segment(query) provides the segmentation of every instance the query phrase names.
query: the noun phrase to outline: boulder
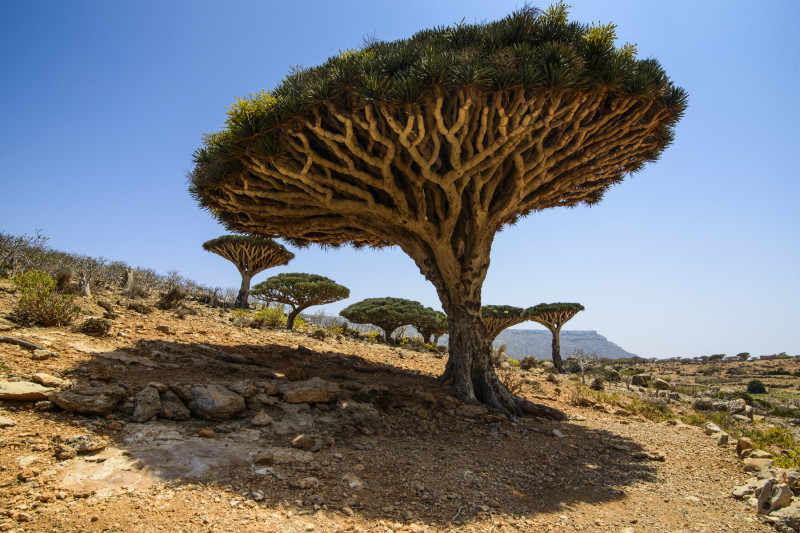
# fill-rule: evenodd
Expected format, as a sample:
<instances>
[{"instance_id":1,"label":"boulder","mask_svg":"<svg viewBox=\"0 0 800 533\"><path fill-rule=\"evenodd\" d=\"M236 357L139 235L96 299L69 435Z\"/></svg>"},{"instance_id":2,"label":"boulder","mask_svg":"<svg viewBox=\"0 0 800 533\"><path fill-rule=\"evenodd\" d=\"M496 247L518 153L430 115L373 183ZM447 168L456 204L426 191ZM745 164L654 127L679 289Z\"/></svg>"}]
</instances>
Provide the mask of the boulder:
<instances>
[{"instance_id":1,"label":"boulder","mask_svg":"<svg viewBox=\"0 0 800 533\"><path fill-rule=\"evenodd\" d=\"M338 384L324 381L317 377L305 381L296 383L283 391L283 398L286 402L293 403L323 403L328 402L339 396L339 388Z\"/></svg>"},{"instance_id":2,"label":"boulder","mask_svg":"<svg viewBox=\"0 0 800 533\"><path fill-rule=\"evenodd\" d=\"M178 421L191 419L191 413L190 411L183 402L172 390L167 390L160 394L160 401L161 409L158 414L161 418Z\"/></svg>"},{"instance_id":3,"label":"boulder","mask_svg":"<svg viewBox=\"0 0 800 533\"><path fill-rule=\"evenodd\" d=\"M251 424L258 426L267 426L273 424L274 420L263 410L257 413L251 420Z\"/></svg>"},{"instance_id":4,"label":"boulder","mask_svg":"<svg viewBox=\"0 0 800 533\"><path fill-rule=\"evenodd\" d=\"M150 386L145 386L136 396L134 413L132 417L132 421L138 423L144 422L159 414L162 409L159 393L157 388Z\"/></svg>"},{"instance_id":5,"label":"boulder","mask_svg":"<svg viewBox=\"0 0 800 533\"><path fill-rule=\"evenodd\" d=\"M68 389L51 393L47 399L66 411L71 411L91 415L106 415L113 411L117 406L127 395L126 390L118 385L92 384L80 384Z\"/></svg>"},{"instance_id":6,"label":"boulder","mask_svg":"<svg viewBox=\"0 0 800 533\"><path fill-rule=\"evenodd\" d=\"M786 507L790 504L792 496L791 488L785 483L780 482L776 479L770 479L764 485L758 497L758 514L769 514L773 511Z\"/></svg>"},{"instance_id":7,"label":"boulder","mask_svg":"<svg viewBox=\"0 0 800 533\"><path fill-rule=\"evenodd\" d=\"M773 463L773 459L760 459L748 458L743 461L743 468L744 472L758 472L772 467Z\"/></svg>"},{"instance_id":8,"label":"boulder","mask_svg":"<svg viewBox=\"0 0 800 533\"><path fill-rule=\"evenodd\" d=\"M10 418L6 417L1 417L0 415L0 428L12 427L16 425L18 423L17 422Z\"/></svg>"},{"instance_id":9,"label":"boulder","mask_svg":"<svg viewBox=\"0 0 800 533\"><path fill-rule=\"evenodd\" d=\"M246 398L250 398L259 392L258 387L254 383L250 381L241 380L231 384L227 386L228 389Z\"/></svg>"},{"instance_id":10,"label":"boulder","mask_svg":"<svg viewBox=\"0 0 800 533\"><path fill-rule=\"evenodd\" d=\"M709 398L702 397L695 400L693 405L694 409L703 411L712 410L714 409L714 404L713 400Z\"/></svg>"},{"instance_id":11,"label":"boulder","mask_svg":"<svg viewBox=\"0 0 800 533\"><path fill-rule=\"evenodd\" d=\"M704 431L707 435L711 435L721 433L723 432L721 428L715 424L711 422L707 422L704 427Z\"/></svg>"},{"instance_id":12,"label":"boulder","mask_svg":"<svg viewBox=\"0 0 800 533\"><path fill-rule=\"evenodd\" d=\"M213 385L200 385L192 387L190 391L191 399L188 403L188 407L193 414L200 418L219 420L228 419L245 410L246 404L242 396L219 385L211 384Z\"/></svg>"},{"instance_id":13,"label":"boulder","mask_svg":"<svg viewBox=\"0 0 800 533\"><path fill-rule=\"evenodd\" d=\"M777 522L774 524L776 531L787 533L800 531L800 502L796 501L788 506L770 513L770 517L777 519Z\"/></svg>"},{"instance_id":14,"label":"boulder","mask_svg":"<svg viewBox=\"0 0 800 533\"><path fill-rule=\"evenodd\" d=\"M39 401L48 399L48 394L52 392L52 388L43 386L37 383L20 381L18 382L0 382L0 400L31 401Z\"/></svg>"},{"instance_id":15,"label":"boulder","mask_svg":"<svg viewBox=\"0 0 800 533\"><path fill-rule=\"evenodd\" d=\"M751 439L744 437L737 439L736 452L737 456L741 457L743 451L749 449L753 449L754 447L753 443L752 443Z\"/></svg>"},{"instance_id":16,"label":"boulder","mask_svg":"<svg viewBox=\"0 0 800 533\"><path fill-rule=\"evenodd\" d=\"M796 468L792 468L785 471L786 475L786 480L792 490L796 491L800 490L800 470Z\"/></svg>"},{"instance_id":17,"label":"boulder","mask_svg":"<svg viewBox=\"0 0 800 533\"><path fill-rule=\"evenodd\" d=\"M637 374L632 377L631 384L638 386L647 387L651 379L651 375L647 374Z\"/></svg>"},{"instance_id":18,"label":"boulder","mask_svg":"<svg viewBox=\"0 0 800 533\"><path fill-rule=\"evenodd\" d=\"M725 446L728 444L730 436L726 433L723 432L716 435L717 440L717 444L720 446Z\"/></svg>"},{"instance_id":19,"label":"boulder","mask_svg":"<svg viewBox=\"0 0 800 533\"><path fill-rule=\"evenodd\" d=\"M753 459L772 459L773 455L769 452L764 450L754 450L750 453L749 457Z\"/></svg>"},{"instance_id":20,"label":"boulder","mask_svg":"<svg viewBox=\"0 0 800 533\"><path fill-rule=\"evenodd\" d=\"M46 387L50 387L55 388L59 387L65 384L66 380L61 379L57 377L44 373L37 373L32 375L32 381L40 384Z\"/></svg>"},{"instance_id":21,"label":"boulder","mask_svg":"<svg viewBox=\"0 0 800 533\"><path fill-rule=\"evenodd\" d=\"M668 391L672 389L672 386L668 382L664 380L659 378L655 378L652 382L653 386L658 390L663 390Z\"/></svg>"},{"instance_id":22,"label":"boulder","mask_svg":"<svg viewBox=\"0 0 800 533\"><path fill-rule=\"evenodd\" d=\"M743 399L739 398L725 403L725 409L729 414L735 414L744 413L748 407L746 401Z\"/></svg>"},{"instance_id":23,"label":"boulder","mask_svg":"<svg viewBox=\"0 0 800 533\"><path fill-rule=\"evenodd\" d=\"M620 381L622 377L619 371L613 368L609 367L605 367L604 372L605 372L605 376L608 381Z\"/></svg>"}]
</instances>

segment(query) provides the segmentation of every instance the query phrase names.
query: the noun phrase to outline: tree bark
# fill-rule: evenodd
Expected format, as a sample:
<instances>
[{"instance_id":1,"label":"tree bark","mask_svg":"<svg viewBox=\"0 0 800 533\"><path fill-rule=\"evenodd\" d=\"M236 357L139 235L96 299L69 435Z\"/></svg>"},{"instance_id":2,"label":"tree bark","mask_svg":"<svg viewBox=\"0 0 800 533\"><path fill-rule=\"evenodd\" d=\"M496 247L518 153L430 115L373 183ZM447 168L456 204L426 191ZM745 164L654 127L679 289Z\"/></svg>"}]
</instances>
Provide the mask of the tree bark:
<instances>
[{"instance_id":1,"label":"tree bark","mask_svg":"<svg viewBox=\"0 0 800 533\"><path fill-rule=\"evenodd\" d=\"M295 319L298 315L304 308L298 308L293 308L287 316L286 327L287 330L292 330L294 323Z\"/></svg>"},{"instance_id":2,"label":"tree bark","mask_svg":"<svg viewBox=\"0 0 800 533\"><path fill-rule=\"evenodd\" d=\"M529 414L562 421L567 418L563 412L543 405L535 404L513 394L498 378L491 363L491 342L488 329L481 316L481 291L489 266L490 249L495 231L490 228L475 229L470 222L464 222L471 230L457 228L447 241L435 246L420 243L414 247L402 242L401 247L414 260L421 272L435 287L448 319L449 331L449 356L444 372L439 378L439 383L449 383L451 395L465 402L484 405L494 412L503 414L513 419L525 414Z\"/></svg>"},{"instance_id":3,"label":"tree bark","mask_svg":"<svg viewBox=\"0 0 800 533\"><path fill-rule=\"evenodd\" d=\"M551 346L553 363L556 369L560 373L564 373L564 368L562 359L560 353L560 326L555 328L551 329L552 337L552 341Z\"/></svg>"},{"instance_id":4,"label":"tree bark","mask_svg":"<svg viewBox=\"0 0 800 533\"><path fill-rule=\"evenodd\" d=\"M236 299L234 306L235 309L249 309L248 300L249 290L252 277L246 274L242 274L242 281L239 292Z\"/></svg>"},{"instance_id":5,"label":"tree bark","mask_svg":"<svg viewBox=\"0 0 800 533\"><path fill-rule=\"evenodd\" d=\"M563 420L567 418L563 412L543 405L533 403L515 395L500 381L491 363L491 345L487 329L480 316L480 306L473 304L467 306L451 304L445 308L450 326L449 357L444 374L440 378L441 383L451 382L450 395L469 403L484 405L494 412L502 413L514 419L525 414L530 414L556 420Z\"/></svg>"}]
</instances>

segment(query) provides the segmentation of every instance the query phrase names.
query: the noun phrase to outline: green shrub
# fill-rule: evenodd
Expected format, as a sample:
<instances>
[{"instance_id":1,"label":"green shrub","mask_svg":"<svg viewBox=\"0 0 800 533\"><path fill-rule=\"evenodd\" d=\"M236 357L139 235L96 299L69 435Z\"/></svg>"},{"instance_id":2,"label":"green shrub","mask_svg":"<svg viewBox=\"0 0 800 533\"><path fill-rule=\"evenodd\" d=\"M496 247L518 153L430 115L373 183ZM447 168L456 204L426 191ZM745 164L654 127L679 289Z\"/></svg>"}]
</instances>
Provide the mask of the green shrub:
<instances>
[{"instance_id":1,"label":"green shrub","mask_svg":"<svg viewBox=\"0 0 800 533\"><path fill-rule=\"evenodd\" d=\"M231 311L231 317L230 319L233 324L239 327L243 327L248 324L248 319L249 311L245 309L235 309Z\"/></svg>"},{"instance_id":2,"label":"green shrub","mask_svg":"<svg viewBox=\"0 0 800 533\"><path fill-rule=\"evenodd\" d=\"M69 325L81 311L74 303L75 295L64 295L55 291L56 281L51 278L43 271L32 271L17 274L11 278L17 289L19 296L17 304L14 310L14 316L17 321L24 324L34 324L47 327Z\"/></svg>"},{"instance_id":3,"label":"green shrub","mask_svg":"<svg viewBox=\"0 0 800 533\"><path fill-rule=\"evenodd\" d=\"M254 316L254 326L261 328L267 327L274 328L285 327L286 321L286 317L282 308L267 306L256 312Z\"/></svg>"},{"instance_id":4,"label":"green shrub","mask_svg":"<svg viewBox=\"0 0 800 533\"><path fill-rule=\"evenodd\" d=\"M755 379L750 381L747 385L747 394L766 394L767 390L764 384L759 380Z\"/></svg>"}]
</instances>

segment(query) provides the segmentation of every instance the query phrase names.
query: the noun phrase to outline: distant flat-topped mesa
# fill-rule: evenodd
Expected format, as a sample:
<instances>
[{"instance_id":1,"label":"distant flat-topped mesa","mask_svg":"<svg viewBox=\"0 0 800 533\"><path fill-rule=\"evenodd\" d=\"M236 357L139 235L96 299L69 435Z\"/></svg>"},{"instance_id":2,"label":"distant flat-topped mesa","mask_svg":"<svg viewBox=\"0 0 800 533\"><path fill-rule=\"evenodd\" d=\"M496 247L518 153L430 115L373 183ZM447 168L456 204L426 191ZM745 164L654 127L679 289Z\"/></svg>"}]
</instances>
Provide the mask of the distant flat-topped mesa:
<instances>
[{"instance_id":1,"label":"distant flat-topped mesa","mask_svg":"<svg viewBox=\"0 0 800 533\"><path fill-rule=\"evenodd\" d=\"M517 359L532 355L538 358L551 358L551 333L543 329L507 329L498 335L494 343L495 346L507 344L506 354L510 357ZM600 358L623 358L632 357L636 355L625 350L595 331L565 331L561 331L561 351L564 358L568 357L576 348L582 348L587 351L596 353Z\"/></svg>"}]
</instances>

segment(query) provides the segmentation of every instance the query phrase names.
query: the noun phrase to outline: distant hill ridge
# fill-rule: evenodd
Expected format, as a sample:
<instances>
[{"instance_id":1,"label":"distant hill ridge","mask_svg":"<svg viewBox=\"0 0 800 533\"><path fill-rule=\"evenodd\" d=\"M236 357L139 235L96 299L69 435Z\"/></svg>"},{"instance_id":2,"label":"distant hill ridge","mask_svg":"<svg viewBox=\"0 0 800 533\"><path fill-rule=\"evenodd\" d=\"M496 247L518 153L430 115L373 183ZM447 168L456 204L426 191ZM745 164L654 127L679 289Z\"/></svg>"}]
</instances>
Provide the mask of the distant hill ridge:
<instances>
[{"instance_id":1,"label":"distant hill ridge","mask_svg":"<svg viewBox=\"0 0 800 533\"><path fill-rule=\"evenodd\" d=\"M515 359L521 359L526 356L532 355L538 358L551 359L551 348L552 334L547 330L517 329L507 329L502 332L494 342L494 346L507 345L506 355ZM582 348L587 351L596 353L600 358L621 358L634 357L635 354L628 352L595 331L568 331L562 330L560 334L561 354L565 360L577 348Z\"/></svg>"}]
</instances>

